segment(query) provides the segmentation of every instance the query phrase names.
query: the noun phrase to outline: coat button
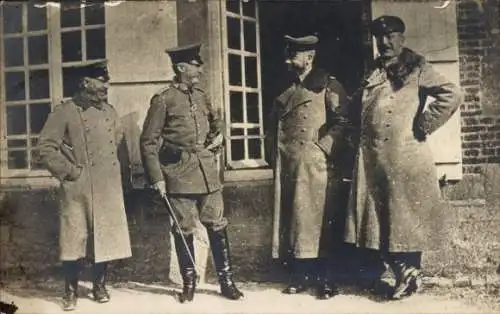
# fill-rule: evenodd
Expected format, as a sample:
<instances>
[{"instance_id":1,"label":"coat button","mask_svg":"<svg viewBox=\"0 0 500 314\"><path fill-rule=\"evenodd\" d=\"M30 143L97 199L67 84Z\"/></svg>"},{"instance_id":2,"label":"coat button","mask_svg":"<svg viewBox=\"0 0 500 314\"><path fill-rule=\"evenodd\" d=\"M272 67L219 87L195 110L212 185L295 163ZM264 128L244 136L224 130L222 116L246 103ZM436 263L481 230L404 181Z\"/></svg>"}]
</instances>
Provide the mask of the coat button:
<instances>
[{"instance_id":1,"label":"coat button","mask_svg":"<svg viewBox=\"0 0 500 314\"><path fill-rule=\"evenodd\" d=\"M90 132L90 128L86 127L88 128L85 128L86 133L87 132Z\"/></svg>"},{"instance_id":2,"label":"coat button","mask_svg":"<svg viewBox=\"0 0 500 314\"><path fill-rule=\"evenodd\" d=\"M384 138L384 142L387 142L389 139L388 138Z\"/></svg>"},{"instance_id":3,"label":"coat button","mask_svg":"<svg viewBox=\"0 0 500 314\"><path fill-rule=\"evenodd\" d=\"M305 141L301 140L300 143L302 145L306 144L305 143Z\"/></svg>"},{"instance_id":4,"label":"coat button","mask_svg":"<svg viewBox=\"0 0 500 314\"><path fill-rule=\"evenodd\" d=\"M113 142L113 140L110 140L109 143L112 144Z\"/></svg>"},{"instance_id":5,"label":"coat button","mask_svg":"<svg viewBox=\"0 0 500 314\"><path fill-rule=\"evenodd\" d=\"M391 125L390 124L386 124L386 127L390 127Z\"/></svg>"},{"instance_id":6,"label":"coat button","mask_svg":"<svg viewBox=\"0 0 500 314\"><path fill-rule=\"evenodd\" d=\"M307 119L308 116L307 115L303 115L303 119Z\"/></svg>"},{"instance_id":7,"label":"coat button","mask_svg":"<svg viewBox=\"0 0 500 314\"><path fill-rule=\"evenodd\" d=\"M392 113L392 110L388 110L388 113Z\"/></svg>"},{"instance_id":8,"label":"coat button","mask_svg":"<svg viewBox=\"0 0 500 314\"><path fill-rule=\"evenodd\" d=\"M110 128L109 127L108 132L111 132L113 130Z\"/></svg>"},{"instance_id":9,"label":"coat button","mask_svg":"<svg viewBox=\"0 0 500 314\"><path fill-rule=\"evenodd\" d=\"M302 132L306 132L308 130L306 128L302 128L301 131Z\"/></svg>"}]
</instances>

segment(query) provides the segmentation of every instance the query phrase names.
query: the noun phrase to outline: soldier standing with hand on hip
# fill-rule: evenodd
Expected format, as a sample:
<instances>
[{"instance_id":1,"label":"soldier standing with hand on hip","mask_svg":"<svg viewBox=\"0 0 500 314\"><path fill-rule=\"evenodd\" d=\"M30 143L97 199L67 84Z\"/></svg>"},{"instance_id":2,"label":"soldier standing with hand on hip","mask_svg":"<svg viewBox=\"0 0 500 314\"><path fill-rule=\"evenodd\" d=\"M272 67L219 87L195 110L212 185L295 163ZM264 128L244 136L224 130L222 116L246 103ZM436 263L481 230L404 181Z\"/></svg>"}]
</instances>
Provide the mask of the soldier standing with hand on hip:
<instances>
[{"instance_id":1,"label":"soldier standing with hand on hip","mask_svg":"<svg viewBox=\"0 0 500 314\"><path fill-rule=\"evenodd\" d=\"M447 122L460 105L462 97L459 88L433 69L424 57L405 47L405 23L397 16L381 16L372 22L371 27L380 55L375 61L375 65L364 84L360 108L360 140L355 165L350 201L348 208L345 240L359 247L378 250L386 259L396 276L396 283L392 298L397 299L411 295L418 290L422 251L438 245L445 213L442 207L447 205L442 200L433 156L426 138ZM435 98L425 107L427 97Z\"/></svg>"},{"instance_id":2,"label":"soldier standing with hand on hip","mask_svg":"<svg viewBox=\"0 0 500 314\"><path fill-rule=\"evenodd\" d=\"M199 55L200 43L166 50L172 61L175 78L173 83L153 96L144 124L140 140L142 157L147 176L154 189L164 196L168 195L181 230L173 230L174 241L183 283L183 290L180 296L180 302L193 301L196 284L196 271L191 257L195 256L193 240L197 218L207 228L208 236L222 294L226 298L236 300L244 296L233 283L227 228L228 221L224 216L224 207L221 184L217 167L217 154L223 143L223 123L218 112L212 106L208 96L199 84L203 63Z\"/></svg>"}]
</instances>

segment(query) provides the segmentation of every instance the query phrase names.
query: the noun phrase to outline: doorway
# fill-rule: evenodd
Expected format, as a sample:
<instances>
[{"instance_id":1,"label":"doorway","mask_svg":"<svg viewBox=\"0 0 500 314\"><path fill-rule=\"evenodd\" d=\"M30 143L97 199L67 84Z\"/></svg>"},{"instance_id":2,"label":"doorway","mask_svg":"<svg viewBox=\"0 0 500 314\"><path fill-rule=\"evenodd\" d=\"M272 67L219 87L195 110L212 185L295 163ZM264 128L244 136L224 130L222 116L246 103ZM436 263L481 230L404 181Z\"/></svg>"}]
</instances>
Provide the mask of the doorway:
<instances>
[{"instance_id":1,"label":"doorway","mask_svg":"<svg viewBox=\"0 0 500 314\"><path fill-rule=\"evenodd\" d=\"M301 36L315 34L320 38L315 65L328 71L340 81L349 93L357 88L363 75L366 55L366 49L363 43L363 26L362 21L363 1L260 1L259 6L259 13L261 44L261 58L262 90L264 117L268 114L274 99L287 87L286 76L286 67L284 61L284 35Z\"/></svg>"}]
</instances>

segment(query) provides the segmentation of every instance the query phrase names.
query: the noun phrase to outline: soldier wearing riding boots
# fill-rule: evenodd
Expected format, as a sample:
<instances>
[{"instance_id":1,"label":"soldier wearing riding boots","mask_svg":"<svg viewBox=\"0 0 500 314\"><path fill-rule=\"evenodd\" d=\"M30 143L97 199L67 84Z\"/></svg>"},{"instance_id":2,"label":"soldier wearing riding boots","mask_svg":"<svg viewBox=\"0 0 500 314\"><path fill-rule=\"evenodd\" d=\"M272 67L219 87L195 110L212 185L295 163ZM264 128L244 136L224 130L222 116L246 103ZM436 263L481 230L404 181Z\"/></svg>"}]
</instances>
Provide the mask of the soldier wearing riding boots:
<instances>
[{"instance_id":1,"label":"soldier wearing riding boots","mask_svg":"<svg viewBox=\"0 0 500 314\"><path fill-rule=\"evenodd\" d=\"M232 277L232 269L227 231L227 220L224 216L224 206L222 194L222 187L217 169L217 156L223 143L223 124L218 110L211 105L209 97L199 84L203 63L199 55L200 43L166 50L172 61L175 78L173 83L153 96L147 114L140 139L141 154L147 177L153 188L163 196L168 196L181 229L173 231L176 252L183 282L183 290L180 296L180 302L191 301L194 296L196 284L196 272L193 258L195 255L193 241L197 218L206 227L216 270L218 275L222 296L231 299L240 299L243 295L234 284Z\"/></svg>"},{"instance_id":2,"label":"soldier wearing riding boots","mask_svg":"<svg viewBox=\"0 0 500 314\"><path fill-rule=\"evenodd\" d=\"M275 223L278 227L274 230L273 257L283 259L291 269L290 284L282 291L287 294L294 294L306 291L310 285L316 287L318 299L327 299L337 294L337 289L329 275L328 269L331 265L332 250L334 236L335 194L340 176L334 164L338 153L338 145L344 126L347 102L346 92L340 82L323 70L313 66L318 40L317 36L307 36L299 38L285 36L286 46L286 61L292 81L288 88L276 98L269 125L273 128L267 134L268 145L275 173Z\"/></svg>"},{"instance_id":3,"label":"soldier wearing riding boots","mask_svg":"<svg viewBox=\"0 0 500 314\"><path fill-rule=\"evenodd\" d=\"M381 16L372 22L371 27L380 56L375 60L373 68L364 84L361 99L357 103L360 107L359 143L354 170L351 196L348 208L345 240L360 247L378 250L383 254L396 276L396 284L392 298L397 299L413 294L418 289L422 250L433 249L429 244L438 245L443 212L442 207L446 206L442 200L434 160L426 138L447 122L460 105L461 93L458 87L433 69L425 58L404 46L405 25L400 18L393 16ZM423 106L429 96L435 98L427 106Z\"/></svg>"},{"instance_id":4,"label":"soldier wearing riding boots","mask_svg":"<svg viewBox=\"0 0 500 314\"><path fill-rule=\"evenodd\" d=\"M117 112L107 101L107 86L108 76L105 61L70 69L80 81L79 89L73 97L56 106L48 118L41 132L38 145L41 161L54 177L61 182L62 196L60 214L60 231L59 235L60 251L65 280L64 310L74 310L76 305L78 294L77 290L81 263L81 259L88 258L93 262L93 285L92 292L96 301L102 303L108 301L110 297L105 287L107 262L132 256L122 189L121 170L118 157L118 148L122 146L123 133Z\"/></svg>"}]
</instances>

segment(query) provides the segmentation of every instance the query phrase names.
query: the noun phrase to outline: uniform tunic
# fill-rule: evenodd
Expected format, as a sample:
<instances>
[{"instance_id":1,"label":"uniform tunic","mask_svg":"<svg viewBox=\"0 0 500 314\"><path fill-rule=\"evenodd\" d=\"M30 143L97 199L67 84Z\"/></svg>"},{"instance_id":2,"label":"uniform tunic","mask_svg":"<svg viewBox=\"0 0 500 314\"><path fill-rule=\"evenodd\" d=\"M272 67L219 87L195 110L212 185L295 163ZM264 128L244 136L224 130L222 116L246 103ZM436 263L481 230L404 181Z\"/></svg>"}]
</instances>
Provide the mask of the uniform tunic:
<instances>
[{"instance_id":1,"label":"uniform tunic","mask_svg":"<svg viewBox=\"0 0 500 314\"><path fill-rule=\"evenodd\" d=\"M119 161L117 155L118 146L123 137L118 116L113 106L106 104L101 109L91 106L79 106L71 99L57 106L49 116L39 138L40 159L50 172L61 182L62 200L60 215L60 260L75 260L88 256L94 258L95 262L100 262L131 257L130 241L124 205Z\"/></svg>"},{"instance_id":2,"label":"uniform tunic","mask_svg":"<svg viewBox=\"0 0 500 314\"><path fill-rule=\"evenodd\" d=\"M328 160L335 155L335 144L347 102L345 92L340 83L334 79L329 78L326 72L319 70L312 70L303 81L292 85L276 99L273 117L270 125L277 127L269 132L271 146L274 154L275 188L275 224L273 250L273 257L315 258L325 255L330 237L334 206L332 203L335 184L334 179L334 170Z\"/></svg>"},{"instance_id":3,"label":"uniform tunic","mask_svg":"<svg viewBox=\"0 0 500 314\"><path fill-rule=\"evenodd\" d=\"M348 209L345 240L358 246L392 252L421 251L425 249L435 249L428 244L439 243L439 240L428 241L430 237L435 237L439 234L444 212L437 176L432 154L425 137L444 124L457 109L460 103L461 95L457 87L438 73L421 57L417 55L421 61L409 75L400 89L395 90L388 79L385 70L381 68L375 69L368 80L368 84L364 89L362 98L360 143L355 165L351 194ZM427 96L432 96L435 100L426 107L424 105ZM405 53L414 53L406 49Z\"/></svg>"},{"instance_id":4,"label":"uniform tunic","mask_svg":"<svg viewBox=\"0 0 500 314\"><path fill-rule=\"evenodd\" d=\"M205 149L216 135L222 133L223 124L219 114L212 106L206 93L197 85L190 89L184 83L174 83L153 96L144 124L141 136L141 150L143 161L147 176L151 184L165 180L168 193L172 202L183 233L188 234L193 233L196 228L196 220L198 216L204 225L215 230L224 228L227 224L227 220L223 217L222 186L217 168L217 160L215 152Z\"/></svg>"}]
</instances>

